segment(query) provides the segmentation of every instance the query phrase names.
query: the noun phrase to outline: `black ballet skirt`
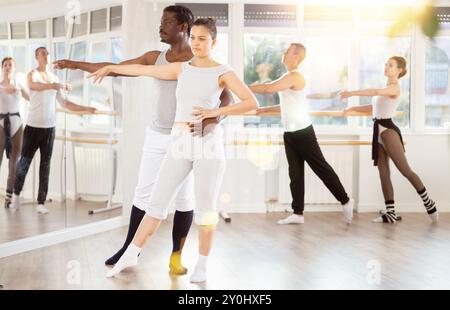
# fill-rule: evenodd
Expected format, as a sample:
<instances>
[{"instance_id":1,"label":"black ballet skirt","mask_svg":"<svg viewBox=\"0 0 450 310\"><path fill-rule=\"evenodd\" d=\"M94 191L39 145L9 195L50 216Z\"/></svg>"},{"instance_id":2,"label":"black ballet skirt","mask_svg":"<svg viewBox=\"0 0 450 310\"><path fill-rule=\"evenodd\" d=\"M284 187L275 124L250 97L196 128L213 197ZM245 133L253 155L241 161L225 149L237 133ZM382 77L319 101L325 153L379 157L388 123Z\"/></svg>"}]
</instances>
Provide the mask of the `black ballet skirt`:
<instances>
[{"instance_id":1,"label":"black ballet skirt","mask_svg":"<svg viewBox=\"0 0 450 310\"><path fill-rule=\"evenodd\" d=\"M399 134L401 142L403 146L403 147L405 151L402 135L400 130L394 123L392 119L393 118L387 119L379 119L373 118L374 123L373 130L372 151L372 158L374 162L374 166L378 166L378 149L379 145L378 141L379 133L379 126L377 125L380 125L386 128L391 129L395 131Z\"/></svg>"}]
</instances>

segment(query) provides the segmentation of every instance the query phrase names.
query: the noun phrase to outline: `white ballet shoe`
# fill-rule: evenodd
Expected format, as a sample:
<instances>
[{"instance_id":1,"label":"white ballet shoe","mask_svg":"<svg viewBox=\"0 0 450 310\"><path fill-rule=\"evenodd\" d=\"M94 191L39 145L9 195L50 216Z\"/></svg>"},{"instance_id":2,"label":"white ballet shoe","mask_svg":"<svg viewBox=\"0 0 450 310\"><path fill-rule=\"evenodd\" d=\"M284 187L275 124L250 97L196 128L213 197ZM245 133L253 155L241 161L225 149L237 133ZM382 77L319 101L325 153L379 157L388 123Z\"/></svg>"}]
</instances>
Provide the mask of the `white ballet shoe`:
<instances>
[{"instance_id":1,"label":"white ballet shoe","mask_svg":"<svg viewBox=\"0 0 450 310\"><path fill-rule=\"evenodd\" d=\"M439 215L437 211L432 214L429 214L429 216L433 224L434 224L438 223L439 217Z\"/></svg>"},{"instance_id":2,"label":"white ballet shoe","mask_svg":"<svg viewBox=\"0 0 450 310\"><path fill-rule=\"evenodd\" d=\"M372 220L373 223L383 223L384 222L382 216L381 216L379 217L378 217Z\"/></svg>"},{"instance_id":3,"label":"white ballet shoe","mask_svg":"<svg viewBox=\"0 0 450 310\"><path fill-rule=\"evenodd\" d=\"M353 214L354 210L354 206L355 202L354 199L350 199L346 204L342 206L343 208L344 217L347 224L351 224L352 222Z\"/></svg>"},{"instance_id":4,"label":"white ballet shoe","mask_svg":"<svg viewBox=\"0 0 450 310\"><path fill-rule=\"evenodd\" d=\"M195 269L194 273L191 275L190 280L191 283L202 283L207 281L207 275L206 268L201 268L197 266Z\"/></svg>"},{"instance_id":5,"label":"white ballet shoe","mask_svg":"<svg viewBox=\"0 0 450 310\"><path fill-rule=\"evenodd\" d=\"M49 212L49 211L44 205L40 204L39 204L36 209L36 212L39 214L48 214Z\"/></svg>"},{"instance_id":6,"label":"white ballet shoe","mask_svg":"<svg viewBox=\"0 0 450 310\"><path fill-rule=\"evenodd\" d=\"M132 243L127 247L127 249L126 250L119 260L112 269L107 272L106 277L109 278L113 277L117 275L127 268L136 266L138 263L138 258L140 253L142 249L136 246Z\"/></svg>"},{"instance_id":7,"label":"white ballet shoe","mask_svg":"<svg viewBox=\"0 0 450 310\"><path fill-rule=\"evenodd\" d=\"M207 278L207 265L208 257L206 256L199 255L199 258L196 265L193 273L190 278L190 282L193 283L201 283L206 282Z\"/></svg>"},{"instance_id":8,"label":"white ballet shoe","mask_svg":"<svg viewBox=\"0 0 450 310\"><path fill-rule=\"evenodd\" d=\"M300 224L304 224L304 216L295 214L293 214L284 219L279 220L277 223L279 225L283 225Z\"/></svg>"},{"instance_id":9,"label":"white ballet shoe","mask_svg":"<svg viewBox=\"0 0 450 310\"><path fill-rule=\"evenodd\" d=\"M384 217L385 217L389 216L385 214L386 215L383 215L372 220L373 223L379 223L394 224L398 221L397 220L393 220L393 219L386 221L385 222ZM388 218L389 220L389 217Z\"/></svg>"},{"instance_id":10,"label":"white ballet shoe","mask_svg":"<svg viewBox=\"0 0 450 310\"><path fill-rule=\"evenodd\" d=\"M11 204L9 206L10 209L14 209L16 210L20 209L21 206L20 201L20 196L14 195L13 196L11 202Z\"/></svg>"},{"instance_id":11,"label":"white ballet shoe","mask_svg":"<svg viewBox=\"0 0 450 310\"><path fill-rule=\"evenodd\" d=\"M124 270L127 268L133 267L137 265L139 263L138 262L137 258L126 257L122 256L113 268L107 272L106 276L107 278L111 278L119 274Z\"/></svg>"}]
</instances>

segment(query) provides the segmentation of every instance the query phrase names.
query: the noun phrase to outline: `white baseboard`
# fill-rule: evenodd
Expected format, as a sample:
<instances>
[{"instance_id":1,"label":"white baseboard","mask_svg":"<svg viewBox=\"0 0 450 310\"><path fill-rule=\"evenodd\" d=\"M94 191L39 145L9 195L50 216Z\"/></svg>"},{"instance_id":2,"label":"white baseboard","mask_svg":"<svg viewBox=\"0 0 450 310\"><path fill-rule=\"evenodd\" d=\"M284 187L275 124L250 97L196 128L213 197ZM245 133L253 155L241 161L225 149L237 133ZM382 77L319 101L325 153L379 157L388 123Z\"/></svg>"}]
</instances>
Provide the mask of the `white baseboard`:
<instances>
[{"instance_id":1,"label":"white baseboard","mask_svg":"<svg viewBox=\"0 0 450 310\"><path fill-rule=\"evenodd\" d=\"M30 251L77 239L119 228L128 224L128 221L124 221L122 217L119 217L77 227L66 229L37 236L24 239L3 244L0 245L0 258L2 258Z\"/></svg>"},{"instance_id":2,"label":"white baseboard","mask_svg":"<svg viewBox=\"0 0 450 310\"><path fill-rule=\"evenodd\" d=\"M233 204L233 208L223 208L222 210L228 213L264 213L268 211L271 212L280 212L291 211L291 204L283 204L277 203L269 204L259 203L257 204ZM322 204L318 205L306 204L305 208L305 212L339 212L343 210L339 204ZM396 208L399 212L418 213L424 212L424 207L420 203L416 204L397 204ZM355 206L355 210L359 213L368 213L377 212L385 208L383 204L360 204ZM450 204L437 204L439 212L444 213L450 212Z\"/></svg>"},{"instance_id":3,"label":"white baseboard","mask_svg":"<svg viewBox=\"0 0 450 310\"><path fill-rule=\"evenodd\" d=\"M95 202L102 202L107 201L108 197L107 194L98 195L94 195L86 194L79 193L78 195L84 198L83 200ZM62 202L62 197L60 193L54 192L49 192L47 195L48 199L52 199L54 201L59 203ZM33 197L31 191L23 191L21 194L21 199L27 200L31 201ZM113 203L115 204L122 203L123 200L121 196L117 194L113 196ZM75 192L66 192L67 199L72 200L76 199ZM0 187L0 196L4 196L3 194L7 190Z\"/></svg>"},{"instance_id":4,"label":"white baseboard","mask_svg":"<svg viewBox=\"0 0 450 310\"><path fill-rule=\"evenodd\" d=\"M229 213L254 213L277 212L289 212L292 210L290 204L285 204L275 203L269 204L260 203L256 204L233 204L233 208L226 208L220 209ZM341 206L337 204L333 204L327 205L328 204L315 205L305 204L305 212L337 212L342 211Z\"/></svg>"}]
</instances>

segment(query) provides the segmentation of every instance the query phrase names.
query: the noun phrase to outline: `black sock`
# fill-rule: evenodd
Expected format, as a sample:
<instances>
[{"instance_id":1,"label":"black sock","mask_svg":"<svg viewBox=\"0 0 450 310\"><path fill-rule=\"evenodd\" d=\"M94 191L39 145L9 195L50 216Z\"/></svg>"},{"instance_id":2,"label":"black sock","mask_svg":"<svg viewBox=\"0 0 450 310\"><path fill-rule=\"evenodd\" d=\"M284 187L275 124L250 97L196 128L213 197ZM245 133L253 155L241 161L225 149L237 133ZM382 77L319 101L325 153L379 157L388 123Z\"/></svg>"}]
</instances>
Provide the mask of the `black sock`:
<instances>
[{"instance_id":1,"label":"black sock","mask_svg":"<svg viewBox=\"0 0 450 310\"><path fill-rule=\"evenodd\" d=\"M193 221L194 211L190 211L186 212L176 211L174 218L173 229L172 233L173 245L173 253L176 252L181 251L183 248L185 240L188 234Z\"/></svg>"},{"instance_id":2,"label":"black sock","mask_svg":"<svg viewBox=\"0 0 450 310\"><path fill-rule=\"evenodd\" d=\"M114 265L116 264L132 241L137 230L142 220L146 213L146 212L134 206L133 206L130 217L130 220L128 232L125 243L124 244L122 248L115 254L112 257L105 261L106 266L107 265Z\"/></svg>"}]
</instances>

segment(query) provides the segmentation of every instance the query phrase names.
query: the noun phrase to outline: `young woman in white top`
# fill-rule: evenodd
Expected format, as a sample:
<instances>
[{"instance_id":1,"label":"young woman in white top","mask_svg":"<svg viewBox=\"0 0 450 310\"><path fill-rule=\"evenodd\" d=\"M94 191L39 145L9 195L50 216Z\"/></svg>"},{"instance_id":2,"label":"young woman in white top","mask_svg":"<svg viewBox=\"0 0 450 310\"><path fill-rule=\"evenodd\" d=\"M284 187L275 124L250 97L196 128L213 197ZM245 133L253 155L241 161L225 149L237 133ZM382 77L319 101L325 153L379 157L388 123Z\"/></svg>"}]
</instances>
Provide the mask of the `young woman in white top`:
<instances>
[{"instance_id":1,"label":"young woman in white top","mask_svg":"<svg viewBox=\"0 0 450 310\"><path fill-rule=\"evenodd\" d=\"M400 56L393 56L386 61L384 74L387 78L386 88L377 89L369 89L354 91L345 91L341 93L341 98L344 99L354 96L372 96L376 97L373 104L346 108L344 112L358 111L359 112L373 112L374 122L372 156L375 166L378 166L382 189L385 200L386 208L386 212L380 217L373 220L374 222L385 223L395 223L400 220L395 210L394 191L390 176L389 160L391 158L397 168L409 181L414 187L422 199L427 212L433 223L437 222L438 218L438 214L435 203L429 196L425 187L421 180L417 175L410 167L406 157L402 136L400 130L392 121L400 100L401 91L399 83L399 79L406 75L407 71L407 63L405 58Z\"/></svg>"},{"instance_id":2,"label":"young woman in white top","mask_svg":"<svg viewBox=\"0 0 450 310\"><path fill-rule=\"evenodd\" d=\"M25 85L18 80L15 75L15 69L16 63L14 58L10 57L5 57L2 61L2 79L0 83L0 167L1 165L4 151L6 151L6 156L9 160L9 169L6 192L5 205L5 209L10 207L13 191L15 176L16 165L21 151L23 130L22 125L22 121L20 115L20 104L22 97L29 101L28 93Z\"/></svg>"},{"instance_id":3,"label":"young woman in white top","mask_svg":"<svg viewBox=\"0 0 450 310\"><path fill-rule=\"evenodd\" d=\"M343 208L345 221L350 224L352 220L354 200L349 198L339 178L333 169L327 162L319 146L307 108L304 88L305 81L298 68L306 56L306 49L302 44L294 43L285 52L283 60L287 73L274 82L250 86L253 92L259 94L265 94L280 93L280 105L257 109L257 115L263 115L268 112L281 112L281 117L284 128L284 145L289 166L290 186L293 200L292 204L293 214L277 222L281 225L294 224L304 224L304 199L305 193L304 170L305 162L309 165L316 175L321 179L328 189L341 204Z\"/></svg>"},{"instance_id":4,"label":"young woman in white top","mask_svg":"<svg viewBox=\"0 0 450 310\"><path fill-rule=\"evenodd\" d=\"M223 133L220 125L205 137L193 136L190 131L190 124L195 123L201 124L203 119L216 117L220 115L241 114L257 108L256 98L248 88L228 66L219 64L212 58L211 52L216 43L217 30L213 19L198 19L191 28L190 43L194 57L190 62L151 66L137 65L126 65L108 66L92 74L95 82L100 81L110 73L114 73L137 76L149 76L169 80L178 80L176 94L177 104L175 122L172 131L172 142L158 175L151 197L150 205L131 244L112 270L107 273L109 277L116 275L126 268L137 264L137 258L148 237L154 234L163 220L167 218L167 209L178 189L192 170L194 174L196 214L194 219L199 226L199 259L190 281L196 283L206 281L206 262L212 246L218 218L216 206L225 168L225 159ZM219 97L225 87L240 97L241 102L227 107L219 108Z\"/></svg>"}]
</instances>

